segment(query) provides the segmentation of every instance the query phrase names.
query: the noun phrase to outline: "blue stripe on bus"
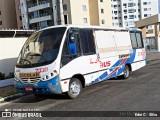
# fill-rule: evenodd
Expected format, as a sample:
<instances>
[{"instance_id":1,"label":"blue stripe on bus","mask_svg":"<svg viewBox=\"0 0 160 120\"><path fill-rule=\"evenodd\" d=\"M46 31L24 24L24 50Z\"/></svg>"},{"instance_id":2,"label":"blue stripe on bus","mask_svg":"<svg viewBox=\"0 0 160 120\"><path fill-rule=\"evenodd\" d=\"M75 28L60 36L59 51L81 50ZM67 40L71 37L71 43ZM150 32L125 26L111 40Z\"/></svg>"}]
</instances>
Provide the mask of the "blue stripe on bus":
<instances>
[{"instance_id":1,"label":"blue stripe on bus","mask_svg":"<svg viewBox=\"0 0 160 120\"><path fill-rule=\"evenodd\" d=\"M123 63L122 67L118 68L124 59L121 59L116 62L109 70L113 71L109 73L113 73L109 76L107 75L109 75L107 71L106 71L103 73L97 78L93 81L92 80L91 84L97 83L97 82L106 80L120 75L124 72L124 64L130 63L130 64L134 61L136 54L136 49L133 49L133 53L131 53L129 58L124 62L126 63ZM118 70L115 70L116 69Z\"/></svg>"}]
</instances>

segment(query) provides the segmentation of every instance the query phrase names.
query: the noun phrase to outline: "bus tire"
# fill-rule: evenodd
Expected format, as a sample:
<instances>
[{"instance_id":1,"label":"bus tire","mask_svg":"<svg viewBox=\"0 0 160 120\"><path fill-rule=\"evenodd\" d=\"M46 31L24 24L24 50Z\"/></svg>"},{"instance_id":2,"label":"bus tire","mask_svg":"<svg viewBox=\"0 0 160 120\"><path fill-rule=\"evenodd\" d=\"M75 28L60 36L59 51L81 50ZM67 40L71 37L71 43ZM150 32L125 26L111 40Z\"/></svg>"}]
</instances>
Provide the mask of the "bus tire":
<instances>
[{"instance_id":1,"label":"bus tire","mask_svg":"<svg viewBox=\"0 0 160 120\"><path fill-rule=\"evenodd\" d=\"M76 78L72 78L70 81L69 86L69 92L68 90L67 95L70 99L74 99L77 98L80 94L82 90L82 84L80 80Z\"/></svg>"},{"instance_id":2,"label":"bus tire","mask_svg":"<svg viewBox=\"0 0 160 120\"><path fill-rule=\"evenodd\" d=\"M128 79L130 75L130 70L128 66L126 65L125 64L124 70L124 74L122 76L123 79Z\"/></svg>"}]
</instances>

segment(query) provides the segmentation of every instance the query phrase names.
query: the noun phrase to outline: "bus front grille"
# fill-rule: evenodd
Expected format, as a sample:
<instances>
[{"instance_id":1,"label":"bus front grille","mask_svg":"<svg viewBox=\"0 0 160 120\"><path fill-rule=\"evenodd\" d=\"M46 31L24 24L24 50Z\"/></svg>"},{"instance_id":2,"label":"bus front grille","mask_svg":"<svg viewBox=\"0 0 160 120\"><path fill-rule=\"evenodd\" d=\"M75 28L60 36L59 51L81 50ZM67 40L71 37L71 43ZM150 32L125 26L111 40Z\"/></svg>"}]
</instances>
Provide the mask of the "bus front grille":
<instances>
[{"instance_id":1,"label":"bus front grille","mask_svg":"<svg viewBox=\"0 0 160 120\"><path fill-rule=\"evenodd\" d=\"M21 79L21 82L26 84L30 84L37 83L41 80L39 79Z\"/></svg>"}]
</instances>

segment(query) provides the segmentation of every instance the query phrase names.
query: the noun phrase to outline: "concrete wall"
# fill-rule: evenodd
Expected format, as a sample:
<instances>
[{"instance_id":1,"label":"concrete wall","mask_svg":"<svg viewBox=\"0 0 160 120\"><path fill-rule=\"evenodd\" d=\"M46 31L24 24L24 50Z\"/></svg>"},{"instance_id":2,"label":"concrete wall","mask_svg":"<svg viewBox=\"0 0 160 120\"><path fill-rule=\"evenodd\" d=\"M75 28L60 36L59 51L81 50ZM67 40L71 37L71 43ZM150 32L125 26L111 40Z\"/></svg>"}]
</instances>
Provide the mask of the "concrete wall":
<instances>
[{"instance_id":1,"label":"concrete wall","mask_svg":"<svg viewBox=\"0 0 160 120\"><path fill-rule=\"evenodd\" d=\"M14 69L17 59L18 56L22 47L23 47L23 45L27 39L28 38L0 38L0 72L5 73L7 76L9 73L10 72L14 72Z\"/></svg>"},{"instance_id":2,"label":"concrete wall","mask_svg":"<svg viewBox=\"0 0 160 120\"><path fill-rule=\"evenodd\" d=\"M90 8L89 6L90 12L90 21L91 25L99 25L99 12L98 8L99 10L98 5L98 1L96 0L89 0L89 2Z\"/></svg>"},{"instance_id":3,"label":"concrete wall","mask_svg":"<svg viewBox=\"0 0 160 120\"><path fill-rule=\"evenodd\" d=\"M90 25L89 9L89 5L88 0L70 0L70 5L72 20L72 24L89 25ZM86 11L83 11L82 5L85 5L87 9ZM87 18L87 23L85 23L83 22L83 18Z\"/></svg>"}]
</instances>

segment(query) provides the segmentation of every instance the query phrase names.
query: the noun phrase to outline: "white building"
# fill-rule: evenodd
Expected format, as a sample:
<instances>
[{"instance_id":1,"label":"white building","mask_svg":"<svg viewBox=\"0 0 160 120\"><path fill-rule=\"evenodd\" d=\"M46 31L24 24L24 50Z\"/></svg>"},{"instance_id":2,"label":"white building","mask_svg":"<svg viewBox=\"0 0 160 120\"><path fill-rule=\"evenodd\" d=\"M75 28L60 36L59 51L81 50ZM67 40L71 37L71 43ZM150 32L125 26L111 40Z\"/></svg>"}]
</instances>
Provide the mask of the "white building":
<instances>
[{"instance_id":1,"label":"white building","mask_svg":"<svg viewBox=\"0 0 160 120\"><path fill-rule=\"evenodd\" d=\"M138 19L143 19L147 17L154 16L152 15L158 14L158 0L111 0L112 2L112 14L113 26L124 26L122 27L130 26L134 26L136 21L140 20Z\"/></svg>"}]
</instances>

